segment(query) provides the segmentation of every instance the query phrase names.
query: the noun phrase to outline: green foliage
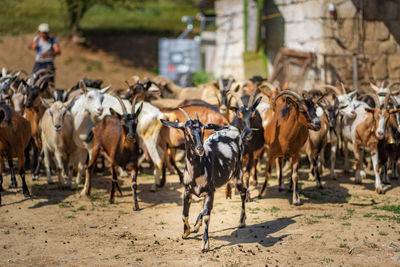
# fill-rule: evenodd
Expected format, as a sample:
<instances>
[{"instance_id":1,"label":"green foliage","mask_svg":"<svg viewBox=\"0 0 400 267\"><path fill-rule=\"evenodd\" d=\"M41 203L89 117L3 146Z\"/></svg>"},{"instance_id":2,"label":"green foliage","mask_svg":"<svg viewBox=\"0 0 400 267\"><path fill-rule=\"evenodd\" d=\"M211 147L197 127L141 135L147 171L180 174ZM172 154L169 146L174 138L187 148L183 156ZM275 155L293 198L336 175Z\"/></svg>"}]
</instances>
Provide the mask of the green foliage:
<instances>
[{"instance_id":1,"label":"green foliage","mask_svg":"<svg viewBox=\"0 0 400 267\"><path fill-rule=\"evenodd\" d=\"M208 73L203 69L202 69L194 73L193 74L193 80L194 86L197 86L201 84L204 84L212 80L213 79L213 75L212 73Z\"/></svg>"},{"instance_id":2,"label":"green foliage","mask_svg":"<svg viewBox=\"0 0 400 267\"><path fill-rule=\"evenodd\" d=\"M187 24L181 22L182 15L194 16L199 10L193 7L194 0L176 0L172 1L166 0L66 0L62 1L56 0L0 0L0 33L35 32L39 24L44 22L49 23L53 33L63 33L69 30L75 30L109 32L121 31L126 32L169 32L175 34L182 32L185 28Z\"/></svg>"}]
</instances>

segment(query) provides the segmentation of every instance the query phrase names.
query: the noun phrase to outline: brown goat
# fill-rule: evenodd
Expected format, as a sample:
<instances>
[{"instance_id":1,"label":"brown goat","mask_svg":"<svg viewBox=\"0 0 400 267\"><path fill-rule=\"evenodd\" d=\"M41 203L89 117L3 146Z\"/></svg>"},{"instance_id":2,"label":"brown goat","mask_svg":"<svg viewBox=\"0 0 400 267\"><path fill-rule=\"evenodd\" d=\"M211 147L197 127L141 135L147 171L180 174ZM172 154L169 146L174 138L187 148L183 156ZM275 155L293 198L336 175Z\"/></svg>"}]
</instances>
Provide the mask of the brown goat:
<instances>
[{"instance_id":1,"label":"brown goat","mask_svg":"<svg viewBox=\"0 0 400 267\"><path fill-rule=\"evenodd\" d=\"M278 158L284 158L288 157L292 159L293 204L300 204L300 200L297 189L298 175L298 170L300 155L300 150L308 138L308 129L319 130L321 126L321 123L315 112L315 105L309 97L303 97L292 91L286 90L277 94L272 103L272 108L269 110L264 118L264 135L267 155L266 168L266 178L259 195L260 198L266 195L266 188L270 175L270 168L273 162Z\"/></svg>"},{"instance_id":2,"label":"brown goat","mask_svg":"<svg viewBox=\"0 0 400 267\"><path fill-rule=\"evenodd\" d=\"M13 164L13 158L18 158L18 165L19 171L22 181L23 194L28 198L30 195L25 179L25 172L24 168L25 160L24 151L28 144L31 137L31 130L29 122L7 105L5 104L0 104L0 192L3 190L2 185L3 180L2 176L3 168L3 161L7 159L11 172L11 178L13 187L17 187L17 184ZM0 195L0 206L1 204L1 193Z\"/></svg>"},{"instance_id":3,"label":"brown goat","mask_svg":"<svg viewBox=\"0 0 400 267\"><path fill-rule=\"evenodd\" d=\"M100 152L103 151L106 158L111 163L112 183L109 200L110 204L114 202L115 187L121 193L118 184L117 176L118 166L126 169L131 172L134 209L138 211L139 207L136 194L137 186L136 178L137 178L139 151L138 137L136 132L137 118L143 107L143 102L135 113L135 109L136 97L132 104L132 109L130 113L127 113L126 108L121 99L117 97L118 101L120 102L123 114L119 114L110 107L110 111L112 115L108 115L93 128L94 138L94 143L91 155L91 159L88 165L86 174L89 179L88 188L86 188L87 195L89 195L94 164Z\"/></svg>"}]
</instances>

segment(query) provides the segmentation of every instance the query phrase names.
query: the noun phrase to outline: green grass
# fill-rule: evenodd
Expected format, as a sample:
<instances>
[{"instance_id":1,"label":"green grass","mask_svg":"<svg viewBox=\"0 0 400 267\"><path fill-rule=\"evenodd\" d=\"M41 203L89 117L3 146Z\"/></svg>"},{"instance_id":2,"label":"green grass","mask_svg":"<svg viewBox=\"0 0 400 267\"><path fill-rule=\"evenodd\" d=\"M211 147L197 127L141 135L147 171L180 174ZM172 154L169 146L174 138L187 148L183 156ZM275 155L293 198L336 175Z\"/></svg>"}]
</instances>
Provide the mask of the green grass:
<instances>
[{"instance_id":1,"label":"green grass","mask_svg":"<svg viewBox=\"0 0 400 267\"><path fill-rule=\"evenodd\" d=\"M70 202L61 202L60 204L59 202L59 207L62 208L68 208L73 207L72 203Z\"/></svg>"},{"instance_id":2,"label":"green grass","mask_svg":"<svg viewBox=\"0 0 400 267\"><path fill-rule=\"evenodd\" d=\"M154 223L157 225L164 225L168 223L161 221L159 222Z\"/></svg>"},{"instance_id":3,"label":"green grass","mask_svg":"<svg viewBox=\"0 0 400 267\"><path fill-rule=\"evenodd\" d=\"M325 215L321 215L317 216L311 215L313 217L320 219L333 219L333 216L330 214L323 214Z\"/></svg>"},{"instance_id":4,"label":"green grass","mask_svg":"<svg viewBox=\"0 0 400 267\"><path fill-rule=\"evenodd\" d=\"M343 226L351 226L351 223L347 222L348 223L342 223Z\"/></svg>"},{"instance_id":5,"label":"green grass","mask_svg":"<svg viewBox=\"0 0 400 267\"><path fill-rule=\"evenodd\" d=\"M77 218L73 215L70 215L65 217L68 219L72 219Z\"/></svg>"},{"instance_id":6,"label":"green grass","mask_svg":"<svg viewBox=\"0 0 400 267\"><path fill-rule=\"evenodd\" d=\"M175 34L182 32L185 28L186 24L181 22L182 16L187 15L193 16L200 11L193 7L194 0L152 0L140 1L126 1L126 5L117 4L113 7L99 6L94 6L85 13L80 25L84 31L135 32L167 32ZM49 23L52 32L59 33L64 33L68 22L68 15L66 11L65 1L59 0L0 0L0 33L12 33L16 34L36 31L39 24L45 22Z\"/></svg>"},{"instance_id":7,"label":"green grass","mask_svg":"<svg viewBox=\"0 0 400 267\"><path fill-rule=\"evenodd\" d=\"M380 230L379 235L383 236L387 236L388 234L388 233L381 231Z\"/></svg>"},{"instance_id":8,"label":"green grass","mask_svg":"<svg viewBox=\"0 0 400 267\"><path fill-rule=\"evenodd\" d=\"M307 224L314 224L320 222L317 220L313 220L311 219L306 217L305 219Z\"/></svg>"},{"instance_id":9,"label":"green grass","mask_svg":"<svg viewBox=\"0 0 400 267\"><path fill-rule=\"evenodd\" d=\"M2 232L6 235L9 235L10 233L10 231L8 230L6 230Z\"/></svg>"},{"instance_id":10,"label":"green grass","mask_svg":"<svg viewBox=\"0 0 400 267\"><path fill-rule=\"evenodd\" d=\"M77 211L85 211L86 209L86 207L85 206L81 206L77 208Z\"/></svg>"},{"instance_id":11,"label":"green grass","mask_svg":"<svg viewBox=\"0 0 400 267\"><path fill-rule=\"evenodd\" d=\"M391 205L377 206L373 207L373 209L380 210L388 211L392 212L396 214L400 214L400 204L398 205Z\"/></svg>"},{"instance_id":12,"label":"green grass","mask_svg":"<svg viewBox=\"0 0 400 267\"><path fill-rule=\"evenodd\" d=\"M342 243L338 246L341 248L346 248L349 246L347 244L343 243Z\"/></svg>"}]
</instances>

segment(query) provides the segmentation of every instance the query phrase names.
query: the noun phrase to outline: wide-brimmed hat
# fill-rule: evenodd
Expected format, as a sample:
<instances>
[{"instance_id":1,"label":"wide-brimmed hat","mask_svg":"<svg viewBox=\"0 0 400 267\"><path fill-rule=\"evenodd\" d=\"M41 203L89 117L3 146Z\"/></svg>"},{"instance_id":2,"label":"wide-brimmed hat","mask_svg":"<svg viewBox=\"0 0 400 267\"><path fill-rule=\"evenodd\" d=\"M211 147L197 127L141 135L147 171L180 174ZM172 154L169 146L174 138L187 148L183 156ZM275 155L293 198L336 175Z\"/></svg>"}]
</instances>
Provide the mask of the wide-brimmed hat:
<instances>
[{"instance_id":1,"label":"wide-brimmed hat","mask_svg":"<svg viewBox=\"0 0 400 267\"><path fill-rule=\"evenodd\" d=\"M49 32L50 30L49 24L45 23L43 23L38 26L38 30L41 32Z\"/></svg>"}]
</instances>

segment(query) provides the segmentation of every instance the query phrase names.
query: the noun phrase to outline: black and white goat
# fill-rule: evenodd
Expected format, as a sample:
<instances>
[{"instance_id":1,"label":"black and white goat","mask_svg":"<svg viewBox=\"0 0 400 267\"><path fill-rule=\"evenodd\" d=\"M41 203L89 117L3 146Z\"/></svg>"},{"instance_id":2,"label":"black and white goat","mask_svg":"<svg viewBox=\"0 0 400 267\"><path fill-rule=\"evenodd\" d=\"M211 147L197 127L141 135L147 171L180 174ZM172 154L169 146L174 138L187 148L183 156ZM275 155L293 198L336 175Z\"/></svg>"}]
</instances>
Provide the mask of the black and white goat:
<instances>
[{"instance_id":1,"label":"black and white goat","mask_svg":"<svg viewBox=\"0 0 400 267\"><path fill-rule=\"evenodd\" d=\"M246 128L241 135L237 128L232 126L227 126L223 127L215 124L202 124L199 120L197 113L195 115L195 119L191 120L188 114L182 109L180 109L186 118L186 123L161 120L164 125L180 129L184 131L186 156L186 164L183 181L185 189L183 199L183 212L184 232L181 238L186 238L190 233L190 228L188 220L190 204L191 204L192 194L198 197L205 197L203 206L194 226L196 233L201 228L203 216L205 223L205 228L203 237L202 252L209 251L209 242L208 231L211 211L213 207L215 188L223 185L232 179L240 193L242 202L242 207L239 227L245 227L245 202L247 189L243 183L243 175L241 167L241 163L244 151L244 141L248 139L248 136L251 130ZM209 136L203 144L203 137L205 129L217 130Z\"/></svg>"}]
</instances>

